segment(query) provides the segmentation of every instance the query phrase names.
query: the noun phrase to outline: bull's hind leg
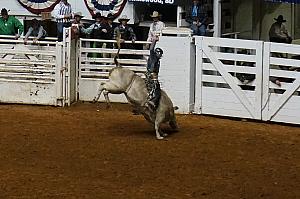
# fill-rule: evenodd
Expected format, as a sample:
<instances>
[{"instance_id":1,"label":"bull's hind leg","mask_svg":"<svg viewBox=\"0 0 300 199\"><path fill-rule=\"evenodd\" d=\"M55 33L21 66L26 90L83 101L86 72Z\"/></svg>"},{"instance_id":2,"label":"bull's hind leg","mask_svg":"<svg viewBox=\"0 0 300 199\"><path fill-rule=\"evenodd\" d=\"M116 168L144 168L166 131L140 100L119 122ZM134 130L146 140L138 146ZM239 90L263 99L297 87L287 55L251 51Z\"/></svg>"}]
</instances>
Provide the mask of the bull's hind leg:
<instances>
[{"instance_id":1,"label":"bull's hind leg","mask_svg":"<svg viewBox=\"0 0 300 199\"><path fill-rule=\"evenodd\" d=\"M164 119L164 117L162 115L158 114L157 113L156 117L154 125L155 125L156 137L158 139L164 139L165 136L167 136L167 134L165 134L161 131L160 126L160 125Z\"/></svg>"},{"instance_id":2,"label":"bull's hind leg","mask_svg":"<svg viewBox=\"0 0 300 199\"><path fill-rule=\"evenodd\" d=\"M176 120L175 119L170 121L169 120L169 124L172 129L177 132L178 130L178 126Z\"/></svg>"}]
</instances>

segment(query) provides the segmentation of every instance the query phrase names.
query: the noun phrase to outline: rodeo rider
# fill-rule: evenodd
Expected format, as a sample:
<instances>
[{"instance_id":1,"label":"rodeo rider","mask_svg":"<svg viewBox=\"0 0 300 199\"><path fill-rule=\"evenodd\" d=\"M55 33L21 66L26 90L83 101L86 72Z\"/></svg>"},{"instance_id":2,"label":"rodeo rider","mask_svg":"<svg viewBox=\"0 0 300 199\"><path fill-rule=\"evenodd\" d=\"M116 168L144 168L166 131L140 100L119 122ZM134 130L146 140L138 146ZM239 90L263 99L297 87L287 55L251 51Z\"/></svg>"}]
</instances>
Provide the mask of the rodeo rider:
<instances>
[{"instance_id":1,"label":"rodeo rider","mask_svg":"<svg viewBox=\"0 0 300 199\"><path fill-rule=\"evenodd\" d=\"M149 93L146 103L145 102L145 107L148 107L151 111L155 112L159 104L159 102L161 95L160 85L158 80L158 76L160 65L160 60L164 51L160 48L155 48L156 42L158 41L158 37L155 38L150 47L150 55L147 62L147 71L145 74L146 78L145 80L147 88L147 89Z\"/></svg>"}]
</instances>

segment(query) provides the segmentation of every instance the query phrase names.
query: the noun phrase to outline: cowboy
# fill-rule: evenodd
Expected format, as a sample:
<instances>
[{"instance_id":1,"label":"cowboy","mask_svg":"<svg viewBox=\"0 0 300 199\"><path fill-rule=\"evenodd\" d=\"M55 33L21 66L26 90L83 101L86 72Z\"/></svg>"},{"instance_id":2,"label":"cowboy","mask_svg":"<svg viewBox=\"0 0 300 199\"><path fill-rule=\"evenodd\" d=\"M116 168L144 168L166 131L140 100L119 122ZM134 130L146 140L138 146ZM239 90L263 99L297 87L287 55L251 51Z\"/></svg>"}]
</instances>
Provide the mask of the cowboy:
<instances>
[{"instance_id":1,"label":"cowboy","mask_svg":"<svg viewBox=\"0 0 300 199\"><path fill-rule=\"evenodd\" d=\"M271 42L286 43L290 43L292 42L292 38L288 31L287 30L285 25L284 22L286 22L286 21L281 14L276 18L273 19L277 21L273 23L269 31L269 38Z\"/></svg>"},{"instance_id":2,"label":"cowboy","mask_svg":"<svg viewBox=\"0 0 300 199\"><path fill-rule=\"evenodd\" d=\"M1 11L0 26L0 35L14 35L16 40L17 39L18 39L23 32L24 31L24 27L20 21L13 16L9 16L8 13L8 12L4 7Z\"/></svg>"},{"instance_id":3,"label":"cowboy","mask_svg":"<svg viewBox=\"0 0 300 199\"><path fill-rule=\"evenodd\" d=\"M83 30L84 33L92 35L91 36L91 38L96 39L104 39L107 32L107 31L104 24L104 17L100 14L102 13L97 12L93 18L95 19L95 22L90 26L86 29Z\"/></svg>"},{"instance_id":4,"label":"cowboy","mask_svg":"<svg viewBox=\"0 0 300 199\"><path fill-rule=\"evenodd\" d=\"M67 27L71 27L71 23L70 19L72 18L72 8L70 3L68 3L68 0L61 0L60 3L55 6L53 12L52 11L52 16L56 19L57 23L57 29L58 41L62 41L63 39L63 28Z\"/></svg>"},{"instance_id":5,"label":"cowboy","mask_svg":"<svg viewBox=\"0 0 300 199\"><path fill-rule=\"evenodd\" d=\"M114 30L113 21L114 17L113 14L109 13L105 19L106 19L106 23L105 23L107 31L106 38L107 39L111 40L112 39L113 39L114 34Z\"/></svg>"},{"instance_id":6,"label":"cowboy","mask_svg":"<svg viewBox=\"0 0 300 199\"><path fill-rule=\"evenodd\" d=\"M127 24L130 19L125 15L123 15L117 20L121 23L114 29L114 39L118 39L116 38L120 37L120 48L125 49L132 49L135 47L131 44L125 43L124 44L125 40L131 40L133 44L134 42L135 44L136 36L132 28ZM134 58L134 55L120 55L119 57L121 58L128 59Z\"/></svg>"},{"instance_id":7,"label":"cowboy","mask_svg":"<svg viewBox=\"0 0 300 199\"><path fill-rule=\"evenodd\" d=\"M198 0L192 0L193 3L190 9L188 16L186 20L189 24L190 22L190 27L192 30L194 35L205 36L206 34L207 19L208 19L207 11L203 3L199 3L201 2Z\"/></svg>"},{"instance_id":8,"label":"cowboy","mask_svg":"<svg viewBox=\"0 0 300 199\"><path fill-rule=\"evenodd\" d=\"M84 17L81 12L76 12L78 13L74 13L74 21L73 21L71 26L72 28L72 36L77 39L81 37L83 37L84 31L83 33L84 25L81 21L82 18Z\"/></svg>"},{"instance_id":9,"label":"cowboy","mask_svg":"<svg viewBox=\"0 0 300 199\"><path fill-rule=\"evenodd\" d=\"M121 39L121 43L122 43L126 40L131 40L133 44L134 43L136 39L136 36L132 28L127 24L130 19L125 15L122 15L118 20L120 23L120 25L115 28L114 31L114 39L116 39L118 34L120 33Z\"/></svg>"},{"instance_id":10,"label":"cowboy","mask_svg":"<svg viewBox=\"0 0 300 199\"><path fill-rule=\"evenodd\" d=\"M158 76L160 65L160 60L163 54L163 50L160 48L155 48L156 42L158 41L158 37L155 37L155 38L151 44L150 49L150 55L147 62L147 71L145 74L146 78L145 81L149 94L147 100L144 107L148 107L151 111L155 112L159 104L159 102L161 95L160 84L158 80Z\"/></svg>"},{"instance_id":11,"label":"cowboy","mask_svg":"<svg viewBox=\"0 0 300 199\"><path fill-rule=\"evenodd\" d=\"M28 40L29 36L31 36L36 37L33 40L34 43L38 40L42 39L40 38L45 38L47 34L46 30L43 27L38 20L34 18L33 20L32 18L32 24L28 30L24 38L24 43L26 44Z\"/></svg>"},{"instance_id":12,"label":"cowboy","mask_svg":"<svg viewBox=\"0 0 300 199\"><path fill-rule=\"evenodd\" d=\"M149 29L147 41L150 42L154 41L154 39L156 39L157 34L162 31L162 29L166 28L165 27L165 24L161 21L160 20L161 15L156 11L154 11L150 17L152 18L153 22L150 26L150 29Z\"/></svg>"}]
</instances>

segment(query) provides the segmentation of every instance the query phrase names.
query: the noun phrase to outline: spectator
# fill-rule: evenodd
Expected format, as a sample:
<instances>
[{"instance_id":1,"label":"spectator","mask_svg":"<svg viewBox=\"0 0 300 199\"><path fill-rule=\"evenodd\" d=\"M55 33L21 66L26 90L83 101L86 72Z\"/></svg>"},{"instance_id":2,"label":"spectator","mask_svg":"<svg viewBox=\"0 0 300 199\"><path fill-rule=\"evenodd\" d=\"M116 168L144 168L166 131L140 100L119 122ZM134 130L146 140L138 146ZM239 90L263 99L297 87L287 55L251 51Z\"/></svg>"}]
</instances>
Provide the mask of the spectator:
<instances>
[{"instance_id":1,"label":"spectator","mask_svg":"<svg viewBox=\"0 0 300 199\"><path fill-rule=\"evenodd\" d=\"M126 40L130 40L134 43L136 39L136 36L132 28L127 24L130 19L125 15L123 15L118 19L120 23L120 25L115 28L114 31L114 39L116 39L119 33L121 37L121 43L122 43Z\"/></svg>"},{"instance_id":2,"label":"spectator","mask_svg":"<svg viewBox=\"0 0 300 199\"><path fill-rule=\"evenodd\" d=\"M104 19L104 18L99 12L94 16L95 22L86 29L83 29L83 31L85 34L89 34L91 38L96 39L105 39L106 33L107 35L107 30L105 26ZM101 42L94 42L90 44L95 48L101 48L103 47L103 43ZM97 53L93 53L92 56L95 57L99 57L99 54ZM101 54L100 57L102 56Z\"/></svg>"},{"instance_id":3,"label":"spectator","mask_svg":"<svg viewBox=\"0 0 300 199\"><path fill-rule=\"evenodd\" d=\"M191 7L186 20L189 24L190 22L190 27L192 30L194 35L204 36L206 35L206 31L207 21L208 17L206 9L203 3L199 3L201 2L198 0L191 0L193 1L193 5Z\"/></svg>"},{"instance_id":4,"label":"spectator","mask_svg":"<svg viewBox=\"0 0 300 199\"><path fill-rule=\"evenodd\" d=\"M52 16L56 19L57 23L57 29L58 41L62 41L63 39L63 28L67 27L71 27L71 23L70 20L72 17L72 8L70 3L68 3L68 0L61 0L55 7L52 13Z\"/></svg>"},{"instance_id":5,"label":"spectator","mask_svg":"<svg viewBox=\"0 0 300 199\"><path fill-rule=\"evenodd\" d=\"M136 36L133 30L127 23L130 20L125 14L118 19L120 23L114 30L114 39L118 39L116 38L120 37L120 48L127 49L132 49L134 48L132 44L129 44L123 43L127 40L133 41L131 42L134 43L136 39ZM121 55L119 56L120 58L129 59L134 58L134 56L132 55Z\"/></svg>"},{"instance_id":6,"label":"spectator","mask_svg":"<svg viewBox=\"0 0 300 199\"><path fill-rule=\"evenodd\" d=\"M288 31L287 30L285 24L282 24L287 21L285 20L284 19L282 15L280 15L276 18L273 19L277 21L273 23L269 31L269 38L271 42L286 43L290 43L292 42L292 38Z\"/></svg>"},{"instance_id":7,"label":"spectator","mask_svg":"<svg viewBox=\"0 0 300 199\"><path fill-rule=\"evenodd\" d=\"M148 42L152 42L152 41L156 40L157 34L157 32L160 32L164 27L165 29L165 24L161 21L160 20L161 15L156 11L154 11L152 15L149 16L153 19L153 23L150 26L150 27L147 40Z\"/></svg>"},{"instance_id":8,"label":"spectator","mask_svg":"<svg viewBox=\"0 0 300 199\"><path fill-rule=\"evenodd\" d=\"M94 16L95 22L86 29L82 30L84 31L84 33L88 34L94 39L104 39L107 32L104 22L104 18L99 12Z\"/></svg>"},{"instance_id":9,"label":"spectator","mask_svg":"<svg viewBox=\"0 0 300 199\"><path fill-rule=\"evenodd\" d=\"M107 30L106 39L110 40L113 39L114 31L113 21L114 17L111 13L109 13L106 18L106 28Z\"/></svg>"},{"instance_id":10,"label":"spectator","mask_svg":"<svg viewBox=\"0 0 300 199\"><path fill-rule=\"evenodd\" d=\"M4 7L1 11L0 26L0 35L14 35L16 40L17 39L18 39L23 32L24 31L24 27L20 21L13 16L9 16L8 13L8 12Z\"/></svg>"},{"instance_id":11,"label":"spectator","mask_svg":"<svg viewBox=\"0 0 300 199\"><path fill-rule=\"evenodd\" d=\"M84 17L81 12L76 12L78 13L74 13L74 21L72 23L72 38L78 39L79 38L84 36L84 26L82 22L81 21L82 18Z\"/></svg>"},{"instance_id":12,"label":"spectator","mask_svg":"<svg viewBox=\"0 0 300 199\"><path fill-rule=\"evenodd\" d=\"M33 19L32 22L32 24L28 30L24 38L24 43L26 44L28 40L29 36L31 36L36 37L32 40L35 42L40 39L46 37L47 33L44 29L42 25L40 25L40 23L37 19Z\"/></svg>"}]
</instances>

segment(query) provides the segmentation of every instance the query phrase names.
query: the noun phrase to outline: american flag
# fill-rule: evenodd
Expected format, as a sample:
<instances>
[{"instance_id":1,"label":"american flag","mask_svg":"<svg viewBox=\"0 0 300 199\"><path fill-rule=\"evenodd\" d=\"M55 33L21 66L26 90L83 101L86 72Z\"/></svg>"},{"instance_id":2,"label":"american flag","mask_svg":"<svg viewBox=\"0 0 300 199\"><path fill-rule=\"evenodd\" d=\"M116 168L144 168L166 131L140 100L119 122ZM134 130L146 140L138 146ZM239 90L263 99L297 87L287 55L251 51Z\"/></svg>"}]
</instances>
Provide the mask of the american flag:
<instances>
[{"instance_id":1,"label":"american flag","mask_svg":"<svg viewBox=\"0 0 300 199\"><path fill-rule=\"evenodd\" d=\"M56 4L60 2L60 0L18 0L20 4L32 13L36 14L40 14L42 12L47 12L52 11Z\"/></svg>"}]
</instances>

